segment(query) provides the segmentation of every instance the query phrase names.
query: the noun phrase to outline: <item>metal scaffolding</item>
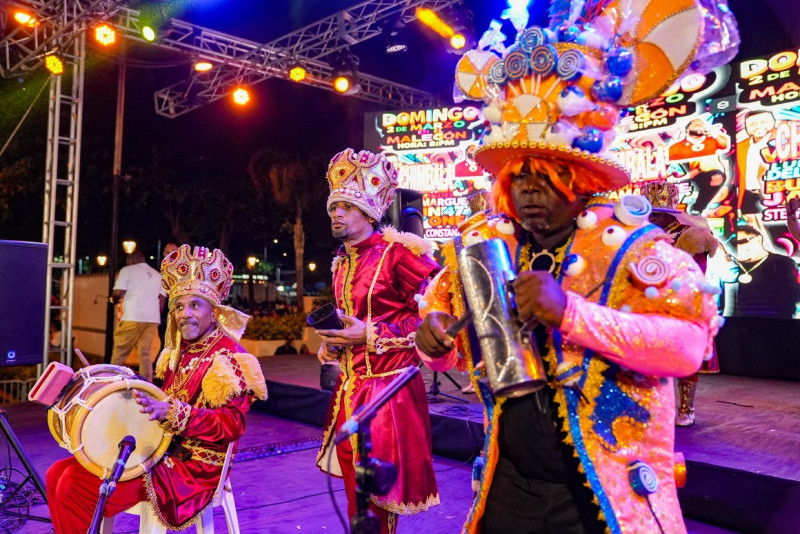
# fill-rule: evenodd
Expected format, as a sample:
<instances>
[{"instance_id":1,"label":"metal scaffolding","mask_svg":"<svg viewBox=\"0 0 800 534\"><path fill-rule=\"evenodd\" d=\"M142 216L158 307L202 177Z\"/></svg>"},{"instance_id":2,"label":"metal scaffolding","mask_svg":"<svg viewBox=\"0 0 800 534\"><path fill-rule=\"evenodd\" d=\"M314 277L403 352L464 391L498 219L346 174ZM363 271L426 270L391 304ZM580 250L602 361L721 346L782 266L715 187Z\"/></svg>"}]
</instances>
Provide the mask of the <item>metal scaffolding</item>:
<instances>
[{"instance_id":1,"label":"metal scaffolding","mask_svg":"<svg viewBox=\"0 0 800 534\"><path fill-rule=\"evenodd\" d=\"M108 21L128 39L145 42L141 35L141 13L116 0L7 0L0 8L0 19L7 20L5 35L0 34L0 76L11 77L39 69L47 54L58 53L65 65L65 74L51 77L49 110L43 224L43 240L49 247L44 354L49 350L49 324L51 316L58 316L62 322L61 361L70 366L72 361L72 320L73 292L76 263L76 239L86 48L86 30L97 22ZM225 97L239 84L253 85L270 78L288 78L289 69L300 62L309 74L301 83L331 91L335 68L330 62L336 53L380 34L382 24L389 20L402 20L405 24L415 19L417 8L424 7L437 11L455 4L461 0L368 0L267 43L257 43L172 18L169 34L151 45L212 61L216 67L209 72L193 74L191 78L159 90L155 93L156 113L173 118ZM360 72L360 92L352 96L392 108L427 107L438 105L435 95L395 82ZM14 25L8 16L15 8L27 10L34 18L35 23ZM59 296L58 304L50 305L54 286Z\"/></svg>"}]
</instances>

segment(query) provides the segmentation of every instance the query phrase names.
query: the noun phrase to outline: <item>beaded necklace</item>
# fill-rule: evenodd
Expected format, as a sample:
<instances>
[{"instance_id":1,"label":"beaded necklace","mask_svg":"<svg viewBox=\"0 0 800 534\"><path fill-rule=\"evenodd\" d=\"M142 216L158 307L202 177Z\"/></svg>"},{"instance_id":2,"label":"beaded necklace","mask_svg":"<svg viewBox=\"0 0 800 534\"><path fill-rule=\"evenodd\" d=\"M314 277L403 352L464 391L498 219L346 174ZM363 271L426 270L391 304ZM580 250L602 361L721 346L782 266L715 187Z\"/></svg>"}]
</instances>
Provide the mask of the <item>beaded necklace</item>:
<instances>
[{"instance_id":1,"label":"beaded necklace","mask_svg":"<svg viewBox=\"0 0 800 534\"><path fill-rule=\"evenodd\" d=\"M211 349L216 345L217 341L221 338L222 334L219 330L216 330L198 343L190 344L182 351L181 362L186 355L191 355L198 354L200 355L190 359L186 367L179 365L173 376L172 383L167 387L165 391L169 396L176 397L181 394L185 394L184 388L189 382Z\"/></svg>"}]
</instances>

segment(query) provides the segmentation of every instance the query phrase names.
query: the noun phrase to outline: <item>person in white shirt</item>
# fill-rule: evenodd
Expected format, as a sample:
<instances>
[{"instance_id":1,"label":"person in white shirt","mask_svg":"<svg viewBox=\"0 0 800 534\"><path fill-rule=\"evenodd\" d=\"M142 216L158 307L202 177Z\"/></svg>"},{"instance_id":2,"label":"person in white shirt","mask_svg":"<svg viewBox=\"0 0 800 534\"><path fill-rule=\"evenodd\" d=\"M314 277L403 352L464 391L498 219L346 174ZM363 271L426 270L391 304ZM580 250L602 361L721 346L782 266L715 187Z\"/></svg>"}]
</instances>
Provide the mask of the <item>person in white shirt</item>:
<instances>
[{"instance_id":1,"label":"person in white shirt","mask_svg":"<svg viewBox=\"0 0 800 534\"><path fill-rule=\"evenodd\" d=\"M135 346L139 359L139 374L148 381L152 381L153 373L152 344L156 336L162 310L165 302L166 292L162 287L160 273L145 263L145 259L142 251L135 251L127 257L127 266L121 269L113 289L112 298L117 303L121 298L123 311L121 318L114 331L114 343L111 361L112 365L122 365Z\"/></svg>"}]
</instances>

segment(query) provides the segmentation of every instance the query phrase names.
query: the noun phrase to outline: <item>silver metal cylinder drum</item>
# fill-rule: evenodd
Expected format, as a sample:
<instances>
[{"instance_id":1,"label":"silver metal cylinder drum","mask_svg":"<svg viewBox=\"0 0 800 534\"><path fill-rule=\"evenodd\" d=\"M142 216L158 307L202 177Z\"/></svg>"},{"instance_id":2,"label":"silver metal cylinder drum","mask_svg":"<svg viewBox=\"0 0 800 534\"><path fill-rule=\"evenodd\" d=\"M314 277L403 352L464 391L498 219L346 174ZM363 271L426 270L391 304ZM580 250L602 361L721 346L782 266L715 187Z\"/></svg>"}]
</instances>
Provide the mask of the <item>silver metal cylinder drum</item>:
<instances>
[{"instance_id":1,"label":"silver metal cylinder drum","mask_svg":"<svg viewBox=\"0 0 800 534\"><path fill-rule=\"evenodd\" d=\"M519 397L542 388L547 382L543 363L532 335L522 335L516 313L512 294L507 288L508 282L512 281L515 277L508 248L502 239L494 238L468 246L460 252L458 262L464 288L483 357L490 386L495 395L501 397Z\"/></svg>"}]
</instances>

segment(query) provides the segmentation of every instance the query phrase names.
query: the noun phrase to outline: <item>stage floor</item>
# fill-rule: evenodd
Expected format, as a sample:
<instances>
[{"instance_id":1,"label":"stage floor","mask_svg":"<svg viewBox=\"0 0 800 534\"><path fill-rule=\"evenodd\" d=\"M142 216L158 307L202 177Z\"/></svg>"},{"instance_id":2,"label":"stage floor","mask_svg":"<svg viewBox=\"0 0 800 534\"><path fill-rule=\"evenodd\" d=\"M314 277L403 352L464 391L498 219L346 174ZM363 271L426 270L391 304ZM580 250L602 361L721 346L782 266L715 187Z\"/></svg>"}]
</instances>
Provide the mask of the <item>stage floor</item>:
<instances>
[{"instance_id":1,"label":"stage floor","mask_svg":"<svg viewBox=\"0 0 800 534\"><path fill-rule=\"evenodd\" d=\"M750 475L790 485L790 491L782 493L794 497L800 474L800 394L800 384L719 375L702 377L697 396L698 419L696 426L677 430L677 450L683 451L689 463L689 485L706 478L706 470L718 469L722 485L739 485ZM262 412L259 405L248 414L248 425L231 475L242 533L343 532L332 506L325 476L313 465L322 430L318 426ZM435 466L442 504L421 515L400 518L399 533L410 532L451 534L459 532L471 497L471 464L436 455ZM45 408L32 403L5 406L10 424L30 461L42 476L53 461L68 455L58 446L47 428ZM280 400L283 391L309 390L319 395L320 366L312 354L261 358L264 374L273 386L271 400L284 402L291 408L291 394ZM798 532L797 522L786 523L786 513L766 508L755 512L763 518L757 527L743 519L733 526L731 521L708 520L702 513L688 513L695 505L683 505L689 531L695 534L722 534L732 532ZM482 410L474 395L463 394L440 373L441 391L471 402L463 404L441 396L430 404L432 421L436 416L472 433L482 424ZM24 525L6 531L27 534L46 534L51 525L29 520ZM137 532L138 518L126 515L115 522L115 532ZM706 507L718 506L721 490L709 497L701 490L699 494ZM339 508L346 506L340 481L332 481ZM227 532L221 509L215 510L215 527L218 532ZM10 448L4 456L18 469L23 468ZM32 515L49 516L45 505L32 506ZM781 499L783 508L796 508L797 501ZM432 381L432 373L426 369L422 372L428 387ZM457 373L450 375L464 386L467 378ZM762 498L776 499L767 485ZM302 418L299 407L295 418ZM478 443L481 436L471 436Z\"/></svg>"}]
</instances>

